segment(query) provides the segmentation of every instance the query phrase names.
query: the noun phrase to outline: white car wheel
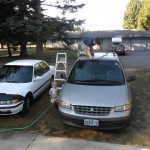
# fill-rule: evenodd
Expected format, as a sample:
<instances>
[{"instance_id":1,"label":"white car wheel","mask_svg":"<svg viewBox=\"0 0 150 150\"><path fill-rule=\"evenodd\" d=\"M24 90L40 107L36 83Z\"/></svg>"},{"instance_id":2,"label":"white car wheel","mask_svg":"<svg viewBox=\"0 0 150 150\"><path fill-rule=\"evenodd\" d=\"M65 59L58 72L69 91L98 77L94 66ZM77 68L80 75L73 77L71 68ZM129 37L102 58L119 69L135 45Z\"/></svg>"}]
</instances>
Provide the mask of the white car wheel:
<instances>
[{"instance_id":1,"label":"white car wheel","mask_svg":"<svg viewBox=\"0 0 150 150\"><path fill-rule=\"evenodd\" d=\"M28 94L25 98L22 112L25 114L29 112L30 107L31 99L29 95Z\"/></svg>"}]
</instances>

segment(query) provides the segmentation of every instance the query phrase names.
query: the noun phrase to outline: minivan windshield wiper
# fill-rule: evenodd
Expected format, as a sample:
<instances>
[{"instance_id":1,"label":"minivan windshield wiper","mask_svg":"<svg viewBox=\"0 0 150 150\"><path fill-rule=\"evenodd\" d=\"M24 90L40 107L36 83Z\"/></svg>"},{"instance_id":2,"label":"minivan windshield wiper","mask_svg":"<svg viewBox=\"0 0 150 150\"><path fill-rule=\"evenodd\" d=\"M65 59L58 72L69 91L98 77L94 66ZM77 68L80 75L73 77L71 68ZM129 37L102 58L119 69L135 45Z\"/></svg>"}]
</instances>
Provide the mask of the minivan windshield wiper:
<instances>
[{"instance_id":1,"label":"minivan windshield wiper","mask_svg":"<svg viewBox=\"0 0 150 150\"><path fill-rule=\"evenodd\" d=\"M83 83L96 84L100 84L111 85L109 84L114 85L120 85L124 83L122 82L110 80L94 79L89 79L91 80L72 80L68 82L71 83Z\"/></svg>"},{"instance_id":2,"label":"minivan windshield wiper","mask_svg":"<svg viewBox=\"0 0 150 150\"><path fill-rule=\"evenodd\" d=\"M72 83L80 83L85 81L82 80L70 80L67 82Z\"/></svg>"},{"instance_id":3,"label":"minivan windshield wiper","mask_svg":"<svg viewBox=\"0 0 150 150\"><path fill-rule=\"evenodd\" d=\"M85 80L81 82L95 83L94 84L96 83L99 84L107 84L111 85L109 84L117 85L121 85L123 82L111 80L95 79L91 79L93 80Z\"/></svg>"},{"instance_id":4,"label":"minivan windshield wiper","mask_svg":"<svg viewBox=\"0 0 150 150\"><path fill-rule=\"evenodd\" d=\"M111 80L105 80L105 82L107 82L109 84L115 84L120 85L124 82L115 81Z\"/></svg>"}]
</instances>

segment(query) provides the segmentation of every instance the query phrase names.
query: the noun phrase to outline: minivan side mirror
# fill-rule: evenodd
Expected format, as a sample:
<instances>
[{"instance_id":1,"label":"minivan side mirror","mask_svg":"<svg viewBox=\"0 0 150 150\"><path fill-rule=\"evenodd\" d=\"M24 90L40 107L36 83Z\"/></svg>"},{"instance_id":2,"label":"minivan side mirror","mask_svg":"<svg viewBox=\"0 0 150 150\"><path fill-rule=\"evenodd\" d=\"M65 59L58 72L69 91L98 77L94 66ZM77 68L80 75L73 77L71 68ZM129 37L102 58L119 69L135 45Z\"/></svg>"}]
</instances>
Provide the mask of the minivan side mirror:
<instances>
[{"instance_id":1,"label":"minivan side mirror","mask_svg":"<svg viewBox=\"0 0 150 150\"><path fill-rule=\"evenodd\" d=\"M128 75L127 82L130 82L136 80L136 76L134 75L130 75L129 77Z\"/></svg>"}]
</instances>

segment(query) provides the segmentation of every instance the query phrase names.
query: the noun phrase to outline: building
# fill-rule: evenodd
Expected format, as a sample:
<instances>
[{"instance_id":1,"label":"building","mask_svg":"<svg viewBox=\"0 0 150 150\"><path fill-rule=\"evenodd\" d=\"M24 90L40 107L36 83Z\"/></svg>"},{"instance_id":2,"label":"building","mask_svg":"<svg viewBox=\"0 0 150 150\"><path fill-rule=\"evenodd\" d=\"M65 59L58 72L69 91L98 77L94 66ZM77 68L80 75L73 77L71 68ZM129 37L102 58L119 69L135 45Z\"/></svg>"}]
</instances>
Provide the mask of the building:
<instances>
[{"instance_id":1,"label":"building","mask_svg":"<svg viewBox=\"0 0 150 150\"><path fill-rule=\"evenodd\" d=\"M128 29L130 30L111 30L97 31L93 31L75 32L69 32L68 35L68 39L70 42L71 43L75 43L71 45L71 48L75 50L75 49L79 49L79 46L82 45L82 39L85 37L89 36L96 37L94 36L99 36L101 39L102 46L104 50L111 50L112 48L112 38L115 37L121 37L122 39L122 45L123 43L127 51L128 50L150 50L150 31L144 31L134 30ZM64 46L60 42L52 39L48 41L47 44L50 47L60 47Z\"/></svg>"}]
</instances>

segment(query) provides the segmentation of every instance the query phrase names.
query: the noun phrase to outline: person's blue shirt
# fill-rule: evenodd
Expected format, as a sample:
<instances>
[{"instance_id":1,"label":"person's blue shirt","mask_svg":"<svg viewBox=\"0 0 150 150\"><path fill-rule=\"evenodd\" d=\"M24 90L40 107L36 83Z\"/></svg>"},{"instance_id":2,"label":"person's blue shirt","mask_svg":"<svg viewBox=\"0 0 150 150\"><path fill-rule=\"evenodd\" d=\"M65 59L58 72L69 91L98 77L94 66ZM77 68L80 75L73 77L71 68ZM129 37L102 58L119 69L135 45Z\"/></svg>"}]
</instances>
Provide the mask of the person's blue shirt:
<instances>
[{"instance_id":1,"label":"person's blue shirt","mask_svg":"<svg viewBox=\"0 0 150 150\"><path fill-rule=\"evenodd\" d=\"M92 37L86 37L83 39L83 43L87 46L91 48L91 47L95 45L93 41L94 41L94 38Z\"/></svg>"}]
</instances>

